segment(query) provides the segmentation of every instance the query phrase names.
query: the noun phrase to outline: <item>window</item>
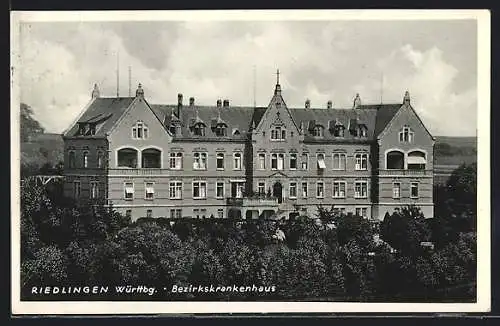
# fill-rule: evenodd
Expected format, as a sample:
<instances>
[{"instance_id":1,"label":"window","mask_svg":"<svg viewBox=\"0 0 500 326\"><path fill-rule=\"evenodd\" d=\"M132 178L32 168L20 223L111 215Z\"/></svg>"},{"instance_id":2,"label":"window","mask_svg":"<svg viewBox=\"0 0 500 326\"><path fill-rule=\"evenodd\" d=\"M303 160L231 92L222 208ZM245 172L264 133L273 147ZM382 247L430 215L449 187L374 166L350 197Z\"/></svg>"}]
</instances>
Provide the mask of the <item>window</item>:
<instances>
[{"instance_id":1,"label":"window","mask_svg":"<svg viewBox=\"0 0 500 326\"><path fill-rule=\"evenodd\" d=\"M95 181L91 181L90 184L90 197L93 199L95 199L99 197L99 183Z\"/></svg>"},{"instance_id":2,"label":"window","mask_svg":"<svg viewBox=\"0 0 500 326\"><path fill-rule=\"evenodd\" d=\"M426 155L424 152L420 151L412 151L408 153L407 158L407 168L410 170L425 170L426 166Z\"/></svg>"},{"instance_id":3,"label":"window","mask_svg":"<svg viewBox=\"0 0 500 326\"><path fill-rule=\"evenodd\" d=\"M277 169L279 170L283 170L284 168L284 154L280 153L278 153L277 156Z\"/></svg>"},{"instance_id":4,"label":"window","mask_svg":"<svg viewBox=\"0 0 500 326\"><path fill-rule=\"evenodd\" d=\"M223 218L224 216L224 210L222 209L218 209L217 212L217 217L219 218Z\"/></svg>"},{"instance_id":5,"label":"window","mask_svg":"<svg viewBox=\"0 0 500 326\"><path fill-rule=\"evenodd\" d=\"M180 181L171 181L169 184L169 198L172 199L182 199L182 182Z\"/></svg>"},{"instance_id":6,"label":"window","mask_svg":"<svg viewBox=\"0 0 500 326\"><path fill-rule=\"evenodd\" d=\"M258 185L257 190L258 194L265 194L265 182L259 182Z\"/></svg>"},{"instance_id":7,"label":"window","mask_svg":"<svg viewBox=\"0 0 500 326\"><path fill-rule=\"evenodd\" d=\"M297 169L297 154L293 153L291 154L290 155L290 159L289 163L290 165L290 169L293 170Z\"/></svg>"},{"instance_id":8,"label":"window","mask_svg":"<svg viewBox=\"0 0 500 326\"><path fill-rule=\"evenodd\" d=\"M222 137L223 136L227 136L227 126L225 124L221 123L220 123L216 125L215 132L216 136Z\"/></svg>"},{"instance_id":9,"label":"window","mask_svg":"<svg viewBox=\"0 0 500 326\"><path fill-rule=\"evenodd\" d=\"M345 170L346 166L346 154L342 153L334 153L333 156L333 169L336 170Z\"/></svg>"},{"instance_id":10,"label":"window","mask_svg":"<svg viewBox=\"0 0 500 326\"><path fill-rule=\"evenodd\" d=\"M161 168L161 159L162 155L160 150L153 148L143 149L141 156L142 158L142 168Z\"/></svg>"},{"instance_id":11,"label":"window","mask_svg":"<svg viewBox=\"0 0 500 326\"><path fill-rule=\"evenodd\" d=\"M216 158L216 169L219 170L224 170L224 154L222 153L217 153Z\"/></svg>"},{"instance_id":12,"label":"window","mask_svg":"<svg viewBox=\"0 0 500 326\"><path fill-rule=\"evenodd\" d=\"M271 154L271 169L274 170L283 170L284 164L284 154L280 153L275 153Z\"/></svg>"},{"instance_id":13,"label":"window","mask_svg":"<svg viewBox=\"0 0 500 326\"><path fill-rule=\"evenodd\" d=\"M333 186L333 197L336 198L345 198L346 194L346 182L342 181L334 181Z\"/></svg>"},{"instance_id":14,"label":"window","mask_svg":"<svg viewBox=\"0 0 500 326\"><path fill-rule=\"evenodd\" d=\"M258 169L261 170L265 170L266 153L259 153L258 156Z\"/></svg>"},{"instance_id":15,"label":"window","mask_svg":"<svg viewBox=\"0 0 500 326\"><path fill-rule=\"evenodd\" d=\"M97 167L99 168L103 168L103 162L104 156L102 151L98 151L97 154Z\"/></svg>"},{"instance_id":16,"label":"window","mask_svg":"<svg viewBox=\"0 0 500 326\"><path fill-rule=\"evenodd\" d=\"M368 155L366 154L356 154L355 157L355 170L367 170L367 159Z\"/></svg>"},{"instance_id":17,"label":"window","mask_svg":"<svg viewBox=\"0 0 500 326\"><path fill-rule=\"evenodd\" d=\"M324 198L324 183L322 181L318 181L316 187L316 197L319 198Z\"/></svg>"},{"instance_id":18,"label":"window","mask_svg":"<svg viewBox=\"0 0 500 326\"><path fill-rule=\"evenodd\" d=\"M196 123L194 126L193 130L193 134L196 136L205 136L205 125L202 123Z\"/></svg>"},{"instance_id":19,"label":"window","mask_svg":"<svg viewBox=\"0 0 500 326\"><path fill-rule=\"evenodd\" d=\"M359 131L359 137L367 137L367 130L366 126L360 126Z\"/></svg>"},{"instance_id":20,"label":"window","mask_svg":"<svg viewBox=\"0 0 500 326\"><path fill-rule=\"evenodd\" d=\"M124 148L119 150L118 151L118 167L120 167L137 168L138 160L138 151L132 148Z\"/></svg>"},{"instance_id":21,"label":"window","mask_svg":"<svg viewBox=\"0 0 500 326\"><path fill-rule=\"evenodd\" d=\"M204 181L196 181L194 182L193 183L193 198L196 199L206 199L206 182Z\"/></svg>"},{"instance_id":22,"label":"window","mask_svg":"<svg viewBox=\"0 0 500 326\"><path fill-rule=\"evenodd\" d=\"M418 183L416 182L412 182L411 185L410 194L411 198L418 198L419 196L419 192Z\"/></svg>"},{"instance_id":23,"label":"window","mask_svg":"<svg viewBox=\"0 0 500 326\"><path fill-rule=\"evenodd\" d=\"M171 152L170 154L169 165L170 169L174 170L178 170L182 169L182 160L183 156L182 153L178 152Z\"/></svg>"},{"instance_id":24,"label":"window","mask_svg":"<svg viewBox=\"0 0 500 326\"><path fill-rule=\"evenodd\" d=\"M365 181L356 181L355 184L355 198L367 198L367 182Z\"/></svg>"},{"instance_id":25,"label":"window","mask_svg":"<svg viewBox=\"0 0 500 326\"><path fill-rule=\"evenodd\" d=\"M88 159L89 153L88 151L84 151L83 154L83 166L84 168L88 168Z\"/></svg>"},{"instance_id":26,"label":"window","mask_svg":"<svg viewBox=\"0 0 500 326\"><path fill-rule=\"evenodd\" d=\"M389 169L404 169L404 155L402 152L398 151L391 151L386 154L386 168Z\"/></svg>"},{"instance_id":27,"label":"window","mask_svg":"<svg viewBox=\"0 0 500 326\"><path fill-rule=\"evenodd\" d=\"M367 209L366 207L362 207L362 208L357 207L355 210L355 215L361 217L366 218L367 216Z\"/></svg>"},{"instance_id":28,"label":"window","mask_svg":"<svg viewBox=\"0 0 500 326\"><path fill-rule=\"evenodd\" d=\"M146 212L146 217L148 218L152 218L152 210L150 209L149 208Z\"/></svg>"},{"instance_id":29,"label":"window","mask_svg":"<svg viewBox=\"0 0 500 326\"><path fill-rule=\"evenodd\" d=\"M131 218L132 214L132 210L128 209L127 209L125 213L125 215L127 218Z\"/></svg>"},{"instance_id":30,"label":"window","mask_svg":"<svg viewBox=\"0 0 500 326\"><path fill-rule=\"evenodd\" d=\"M295 182L290 182L289 187L289 198L297 198L297 183Z\"/></svg>"},{"instance_id":31,"label":"window","mask_svg":"<svg viewBox=\"0 0 500 326\"><path fill-rule=\"evenodd\" d=\"M233 156L233 169L236 170L241 170L242 168L242 157L241 153L234 153Z\"/></svg>"},{"instance_id":32,"label":"window","mask_svg":"<svg viewBox=\"0 0 500 326\"><path fill-rule=\"evenodd\" d=\"M395 182L394 184L393 182L393 196L391 196L395 199L399 199L401 195L401 186L399 182Z\"/></svg>"},{"instance_id":33,"label":"window","mask_svg":"<svg viewBox=\"0 0 500 326\"><path fill-rule=\"evenodd\" d=\"M154 183L152 182L146 182L145 185L145 199L149 200L153 200L154 198Z\"/></svg>"},{"instance_id":34,"label":"window","mask_svg":"<svg viewBox=\"0 0 500 326\"><path fill-rule=\"evenodd\" d=\"M304 153L303 155L302 153L302 159L301 164L302 170L308 170L308 154Z\"/></svg>"},{"instance_id":35,"label":"window","mask_svg":"<svg viewBox=\"0 0 500 326\"><path fill-rule=\"evenodd\" d=\"M193 209L193 217L197 218L198 220L200 217L200 209Z\"/></svg>"},{"instance_id":36,"label":"window","mask_svg":"<svg viewBox=\"0 0 500 326\"><path fill-rule=\"evenodd\" d=\"M124 185L124 198L127 200L132 200L134 196L134 184L131 182L125 182Z\"/></svg>"},{"instance_id":37,"label":"window","mask_svg":"<svg viewBox=\"0 0 500 326\"><path fill-rule=\"evenodd\" d=\"M223 198L224 196L224 183L222 182L216 182L216 198Z\"/></svg>"},{"instance_id":38,"label":"window","mask_svg":"<svg viewBox=\"0 0 500 326\"><path fill-rule=\"evenodd\" d=\"M336 125L334 128L334 137L344 137L344 131L345 129L343 125Z\"/></svg>"},{"instance_id":39,"label":"window","mask_svg":"<svg viewBox=\"0 0 500 326\"><path fill-rule=\"evenodd\" d=\"M132 138L135 139L147 139L149 135L147 126L141 121L139 121L133 126L132 131Z\"/></svg>"},{"instance_id":40,"label":"window","mask_svg":"<svg viewBox=\"0 0 500 326\"><path fill-rule=\"evenodd\" d=\"M313 132L312 133L314 137L323 137L324 135L324 131L322 126L321 126L318 125L313 128Z\"/></svg>"},{"instance_id":41,"label":"window","mask_svg":"<svg viewBox=\"0 0 500 326\"><path fill-rule=\"evenodd\" d=\"M307 198L308 196L308 183L306 182L302 182L302 196L303 198Z\"/></svg>"},{"instance_id":42,"label":"window","mask_svg":"<svg viewBox=\"0 0 500 326\"><path fill-rule=\"evenodd\" d=\"M74 198L79 198L81 194L81 185L80 181L74 181L73 184L73 194Z\"/></svg>"},{"instance_id":43,"label":"window","mask_svg":"<svg viewBox=\"0 0 500 326\"><path fill-rule=\"evenodd\" d=\"M180 219L182 216L182 210L180 209L170 209L170 218L175 219Z\"/></svg>"},{"instance_id":44,"label":"window","mask_svg":"<svg viewBox=\"0 0 500 326\"><path fill-rule=\"evenodd\" d=\"M75 168L75 153L74 151L70 151L68 155L68 162L69 168Z\"/></svg>"},{"instance_id":45,"label":"window","mask_svg":"<svg viewBox=\"0 0 500 326\"><path fill-rule=\"evenodd\" d=\"M325 159L324 154L320 153L321 154L317 154L318 168L319 169L326 169Z\"/></svg>"},{"instance_id":46,"label":"window","mask_svg":"<svg viewBox=\"0 0 500 326\"><path fill-rule=\"evenodd\" d=\"M196 170L205 170L207 167L206 162L207 164L207 154L205 153L195 152L194 154L193 169Z\"/></svg>"},{"instance_id":47,"label":"window","mask_svg":"<svg viewBox=\"0 0 500 326\"><path fill-rule=\"evenodd\" d=\"M399 142L409 143L413 143L414 133L409 126L404 126L399 133Z\"/></svg>"},{"instance_id":48,"label":"window","mask_svg":"<svg viewBox=\"0 0 500 326\"><path fill-rule=\"evenodd\" d=\"M286 130L285 130L281 127L275 127L275 128L271 130L271 140L274 141L284 141L286 138Z\"/></svg>"}]
</instances>

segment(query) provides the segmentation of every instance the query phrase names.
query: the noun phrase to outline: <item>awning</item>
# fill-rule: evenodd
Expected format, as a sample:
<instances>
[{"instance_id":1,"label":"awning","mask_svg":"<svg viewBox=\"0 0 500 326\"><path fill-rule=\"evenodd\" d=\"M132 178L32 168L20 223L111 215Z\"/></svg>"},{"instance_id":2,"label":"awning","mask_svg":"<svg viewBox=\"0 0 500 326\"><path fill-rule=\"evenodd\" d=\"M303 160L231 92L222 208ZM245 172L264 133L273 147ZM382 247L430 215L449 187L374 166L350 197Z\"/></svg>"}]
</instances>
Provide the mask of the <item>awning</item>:
<instances>
[{"instance_id":1,"label":"awning","mask_svg":"<svg viewBox=\"0 0 500 326\"><path fill-rule=\"evenodd\" d=\"M146 192L149 193L154 193L154 188L152 187L146 187Z\"/></svg>"},{"instance_id":2,"label":"awning","mask_svg":"<svg viewBox=\"0 0 500 326\"><path fill-rule=\"evenodd\" d=\"M134 192L134 188L132 187L125 187L125 192L128 193L133 193Z\"/></svg>"},{"instance_id":3,"label":"awning","mask_svg":"<svg viewBox=\"0 0 500 326\"><path fill-rule=\"evenodd\" d=\"M426 164L426 159L424 157L418 156L408 156L408 161L407 159L408 164Z\"/></svg>"},{"instance_id":4,"label":"awning","mask_svg":"<svg viewBox=\"0 0 500 326\"><path fill-rule=\"evenodd\" d=\"M326 169L326 165L324 161L324 159L318 159L318 168L321 169Z\"/></svg>"}]
</instances>

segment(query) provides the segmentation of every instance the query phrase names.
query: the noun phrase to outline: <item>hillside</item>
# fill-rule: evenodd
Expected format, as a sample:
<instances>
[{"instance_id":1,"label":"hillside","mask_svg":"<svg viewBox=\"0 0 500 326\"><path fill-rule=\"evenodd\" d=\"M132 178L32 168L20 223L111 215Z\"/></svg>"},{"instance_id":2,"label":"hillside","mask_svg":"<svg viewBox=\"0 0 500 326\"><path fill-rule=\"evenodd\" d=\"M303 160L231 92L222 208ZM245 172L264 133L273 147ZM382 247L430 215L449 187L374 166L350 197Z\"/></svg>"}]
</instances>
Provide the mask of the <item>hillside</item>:
<instances>
[{"instance_id":1,"label":"hillside","mask_svg":"<svg viewBox=\"0 0 500 326\"><path fill-rule=\"evenodd\" d=\"M452 165L469 164L477 162L477 137L458 137L436 136L436 141L434 153L434 165Z\"/></svg>"}]
</instances>

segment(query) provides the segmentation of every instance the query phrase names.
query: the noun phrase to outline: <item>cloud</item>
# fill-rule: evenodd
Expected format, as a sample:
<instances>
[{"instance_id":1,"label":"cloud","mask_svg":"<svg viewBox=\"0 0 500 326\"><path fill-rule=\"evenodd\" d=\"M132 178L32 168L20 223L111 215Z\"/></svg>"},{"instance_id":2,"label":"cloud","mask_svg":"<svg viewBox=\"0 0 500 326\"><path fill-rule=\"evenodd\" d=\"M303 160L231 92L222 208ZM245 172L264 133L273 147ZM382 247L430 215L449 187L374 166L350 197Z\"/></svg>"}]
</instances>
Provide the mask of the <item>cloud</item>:
<instances>
[{"instance_id":1,"label":"cloud","mask_svg":"<svg viewBox=\"0 0 500 326\"><path fill-rule=\"evenodd\" d=\"M266 106L273 93L277 67L281 72L280 81L286 102L289 106L303 107L305 98L311 99L312 107L326 107L327 100L333 100L335 107L351 107L354 94L359 91L364 103L379 103L381 95L381 72L384 74L383 102L400 102L406 89L410 90L414 107L434 134L457 135L475 135L476 117L475 65L463 67L463 63L468 61L458 55L471 56L467 51L458 52L462 42L447 43L452 34L444 28L421 24L433 32L423 44L420 30L416 28L405 29L396 25L374 25L350 22L173 22L137 23L89 23L31 24L22 28L21 60L20 64L22 101L34 108L36 118L50 131L61 132L70 124L90 98L91 86L97 81L103 96L114 96L116 92L116 53L120 52L120 92L123 97L128 93L127 69L132 66L132 93L139 81L143 84L147 98L152 103L175 103L179 92L184 94L184 98L195 97L197 103L214 104L218 98L227 98L235 105L252 105L254 98L254 84L257 105ZM465 78L474 82L464 83Z\"/></svg>"}]
</instances>

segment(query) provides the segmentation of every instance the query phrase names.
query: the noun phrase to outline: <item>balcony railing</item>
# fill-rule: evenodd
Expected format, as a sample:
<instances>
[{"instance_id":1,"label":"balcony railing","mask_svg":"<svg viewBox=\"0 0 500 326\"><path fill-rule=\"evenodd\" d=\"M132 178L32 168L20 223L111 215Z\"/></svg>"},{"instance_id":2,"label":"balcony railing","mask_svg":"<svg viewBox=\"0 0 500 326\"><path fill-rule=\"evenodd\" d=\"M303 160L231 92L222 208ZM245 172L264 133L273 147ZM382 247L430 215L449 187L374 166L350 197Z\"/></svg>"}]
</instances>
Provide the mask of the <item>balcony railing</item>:
<instances>
[{"instance_id":1,"label":"balcony railing","mask_svg":"<svg viewBox=\"0 0 500 326\"><path fill-rule=\"evenodd\" d=\"M114 168L108 170L108 173L112 175L137 176L160 175L168 175L170 170L166 169L156 168Z\"/></svg>"},{"instance_id":2,"label":"balcony railing","mask_svg":"<svg viewBox=\"0 0 500 326\"><path fill-rule=\"evenodd\" d=\"M379 171L379 175L382 176L432 176L434 171L430 170L414 170L394 169L385 169L387 170L380 169Z\"/></svg>"},{"instance_id":3,"label":"balcony railing","mask_svg":"<svg viewBox=\"0 0 500 326\"><path fill-rule=\"evenodd\" d=\"M253 197L249 197L237 198L231 197L226 199L226 201L227 205L232 206L244 207L249 206L274 206L278 205L278 199L273 197L259 196L255 196Z\"/></svg>"}]
</instances>

